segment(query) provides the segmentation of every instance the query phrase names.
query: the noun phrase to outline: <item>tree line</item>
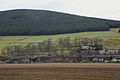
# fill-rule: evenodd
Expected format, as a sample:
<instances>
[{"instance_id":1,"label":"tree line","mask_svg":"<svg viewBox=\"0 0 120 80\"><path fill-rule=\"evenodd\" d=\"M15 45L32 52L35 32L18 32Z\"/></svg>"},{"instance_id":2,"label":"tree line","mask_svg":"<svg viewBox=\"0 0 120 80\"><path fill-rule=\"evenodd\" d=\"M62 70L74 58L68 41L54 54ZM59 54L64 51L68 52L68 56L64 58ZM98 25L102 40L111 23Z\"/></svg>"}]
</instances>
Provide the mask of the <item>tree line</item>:
<instances>
[{"instance_id":1,"label":"tree line","mask_svg":"<svg viewBox=\"0 0 120 80\"><path fill-rule=\"evenodd\" d=\"M78 37L74 38L66 37L64 38L60 38L56 40L48 39L41 42L31 43L29 43L23 46L19 45L14 45L8 46L1 50L1 54L6 58L0 58L0 62L2 60L3 62L8 63L38 63L61 62L94 62L102 62L107 61L111 62L112 61L119 62L120 54L120 50L114 50L104 49L102 44L103 42L103 40L98 38L82 38Z\"/></svg>"},{"instance_id":2,"label":"tree line","mask_svg":"<svg viewBox=\"0 0 120 80\"><path fill-rule=\"evenodd\" d=\"M101 50L103 48L102 44L102 40L97 38L73 38L67 37L65 38L60 38L56 40L52 40L52 39L45 40L41 42L36 43L32 43L28 44L25 46L16 45L8 46L3 49L2 48L2 53L3 55L12 56L18 56L29 55L33 56L31 55L49 55L47 56L56 55L54 56L59 55L57 56L62 55L67 55L73 53L71 54L75 54L79 52L79 50Z\"/></svg>"}]
</instances>

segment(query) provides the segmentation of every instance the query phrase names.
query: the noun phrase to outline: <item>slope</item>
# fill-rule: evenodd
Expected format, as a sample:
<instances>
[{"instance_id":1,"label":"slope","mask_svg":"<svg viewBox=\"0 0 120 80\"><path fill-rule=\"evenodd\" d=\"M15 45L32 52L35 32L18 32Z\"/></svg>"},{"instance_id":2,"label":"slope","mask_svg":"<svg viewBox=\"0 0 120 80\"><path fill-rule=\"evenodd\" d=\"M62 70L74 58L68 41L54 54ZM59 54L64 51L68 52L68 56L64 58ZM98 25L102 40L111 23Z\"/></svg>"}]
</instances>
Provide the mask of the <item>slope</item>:
<instances>
[{"instance_id":1,"label":"slope","mask_svg":"<svg viewBox=\"0 0 120 80\"><path fill-rule=\"evenodd\" d=\"M44 35L57 34L74 33L80 32L93 31L105 31L109 30L110 27L120 27L120 22L118 21L109 20L94 18L87 17L74 15L73 14L69 14L57 12L42 10L33 10L21 9L17 9L19 10L15 10L1 11L0 14L0 35L4 36L7 35L7 36L12 35Z\"/></svg>"}]
</instances>

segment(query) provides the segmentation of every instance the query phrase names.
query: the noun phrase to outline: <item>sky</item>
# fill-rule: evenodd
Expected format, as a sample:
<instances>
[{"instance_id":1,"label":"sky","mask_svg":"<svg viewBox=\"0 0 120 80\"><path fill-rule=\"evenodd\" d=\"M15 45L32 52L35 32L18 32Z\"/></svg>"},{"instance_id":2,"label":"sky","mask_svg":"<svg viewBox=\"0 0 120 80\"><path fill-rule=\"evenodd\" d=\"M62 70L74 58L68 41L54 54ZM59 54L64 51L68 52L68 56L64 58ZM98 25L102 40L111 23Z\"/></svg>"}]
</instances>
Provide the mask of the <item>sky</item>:
<instances>
[{"instance_id":1,"label":"sky","mask_svg":"<svg viewBox=\"0 0 120 80\"><path fill-rule=\"evenodd\" d=\"M0 0L0 11L15 9L30 9L47 10L56 11L61 12L73 14L84 16L93 17L104 18L109 19L120 20L120 0Z\"/></svg>"}]
</instances>

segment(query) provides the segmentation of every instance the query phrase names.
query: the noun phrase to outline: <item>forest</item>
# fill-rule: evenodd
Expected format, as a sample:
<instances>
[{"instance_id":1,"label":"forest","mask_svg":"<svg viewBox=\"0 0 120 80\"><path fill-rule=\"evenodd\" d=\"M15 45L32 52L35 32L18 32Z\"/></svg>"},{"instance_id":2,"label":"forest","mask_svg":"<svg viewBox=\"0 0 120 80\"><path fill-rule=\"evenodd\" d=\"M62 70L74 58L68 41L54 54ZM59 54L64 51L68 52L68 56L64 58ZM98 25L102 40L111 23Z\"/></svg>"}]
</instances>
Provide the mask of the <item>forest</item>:
<instances>
[{"instance_id":1,"label":"forest","mask_svg":"<svg viewBox=\"0 0 120 80\"><path fill-rule=\"evenodd\" d=\"M43 10L36 10L22 9L18 9L16 10L0 11L0 34L1 36L20 35L45 35L58 34L75 33L79 32L96 31L107 31L111 28L119 28L120 26L120 22L118 21L103 19L89 17L81 16L70 14L58 12Z\"/></svg>"}]
</instances>

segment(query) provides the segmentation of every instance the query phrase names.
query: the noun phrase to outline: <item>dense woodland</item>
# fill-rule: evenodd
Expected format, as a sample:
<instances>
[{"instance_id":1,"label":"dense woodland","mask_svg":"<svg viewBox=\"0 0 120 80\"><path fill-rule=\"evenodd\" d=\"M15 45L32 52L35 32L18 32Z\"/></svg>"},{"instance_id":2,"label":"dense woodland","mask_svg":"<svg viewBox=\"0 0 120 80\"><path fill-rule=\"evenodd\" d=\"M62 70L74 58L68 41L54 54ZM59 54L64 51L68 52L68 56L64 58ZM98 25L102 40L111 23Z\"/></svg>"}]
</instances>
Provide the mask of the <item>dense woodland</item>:
<instances>
[{"instance_id":1,"label":"dense woodland","mask_svg":"<svg viewBox=\"0 0 120 80\"><path fill-rule=\"evenodd\" d=\"M86 31L105 31L112 27L112 28L119 27L120 27L120 22L118 21L109 20L94 18L87 17L74 15L72 14L61 13L57 12L41 10L29 10L22 9L18 10L2 11L0 13L0 35L44 35L57 34L74 33Z\"/></svg>"}]
</instances>

